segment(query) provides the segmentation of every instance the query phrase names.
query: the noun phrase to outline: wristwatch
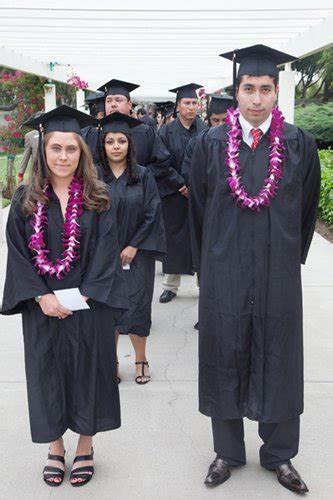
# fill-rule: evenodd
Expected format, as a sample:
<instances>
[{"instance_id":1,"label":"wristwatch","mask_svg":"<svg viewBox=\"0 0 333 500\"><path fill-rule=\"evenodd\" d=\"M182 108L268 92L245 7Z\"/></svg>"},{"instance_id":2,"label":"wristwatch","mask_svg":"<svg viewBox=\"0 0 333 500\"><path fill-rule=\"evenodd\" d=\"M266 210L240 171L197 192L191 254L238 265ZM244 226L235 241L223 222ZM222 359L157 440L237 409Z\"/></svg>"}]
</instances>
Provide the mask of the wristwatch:
<instances>
[{"instance_id":1,"label":"wristwatch","mask_svg":"<svg viewBox=\"0 0 333 500\"><path fill-rule=\"evenodd\" d=\"M38 303L40 303L42 296L39 295L39 296L34 297L35 301Z\"/></svg>"}]
</instances>

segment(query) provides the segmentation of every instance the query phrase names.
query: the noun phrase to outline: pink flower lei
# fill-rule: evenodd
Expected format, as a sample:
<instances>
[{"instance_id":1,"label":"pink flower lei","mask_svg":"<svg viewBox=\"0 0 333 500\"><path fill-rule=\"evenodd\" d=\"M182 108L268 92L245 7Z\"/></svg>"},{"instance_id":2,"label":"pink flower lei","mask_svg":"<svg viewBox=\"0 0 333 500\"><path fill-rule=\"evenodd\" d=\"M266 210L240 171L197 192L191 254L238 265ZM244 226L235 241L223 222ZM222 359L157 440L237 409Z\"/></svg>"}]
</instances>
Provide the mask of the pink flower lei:
<instances>
[{"instance_id":1,"label":"pink flower lei","mask_svg":"<svg viewBox=\"0 0 333 500\"><path fill-rule=\"evenodd\" d=\"M80 240L80 227L78 219L83 214L83 180L74 177L68 189L69 197L66 210L65 219L62 236L63 251L60 259L57 259L55 265L46 257L49 252L44 241L44 228L47 224L47 211L45 205L37 201L35 212L32 217L31 224L34 231L30 237L28 246L35 254L33 258L34 264L38 269L38 274L44 275L46 274L59 280L63 278L71 269L72 262L79 260ZM43 190L47 197L51 197L51 191L50 186L47 182Z\"/></svg>"},{"instance_id":2,"label":"pink flower lei","mask_svg":"<svg viewBox=\"0 0 333 500\"><path fill-rule=\"evenodd\" d=\"M285 149L283 132L284 128L284 118L278 107L274 107L272 111L272 118L269 135L270 143L269 165L266 178L262 187L257 196L249 196L242 184L239 173L240 169L239 162L239 151L242 134L242 130L238 118L240 113L239 109L229 108L227 112L226 122L228 126L228 139L226 151L226 165L229 174L228 181L232 196L235 198L237 203L243 207L247 207L252 210L260 212L262 206L270 206L271 198L276 195L279 181L282 176L282 165L285 157L284 153Z\"/></svg>"}]
</instances>

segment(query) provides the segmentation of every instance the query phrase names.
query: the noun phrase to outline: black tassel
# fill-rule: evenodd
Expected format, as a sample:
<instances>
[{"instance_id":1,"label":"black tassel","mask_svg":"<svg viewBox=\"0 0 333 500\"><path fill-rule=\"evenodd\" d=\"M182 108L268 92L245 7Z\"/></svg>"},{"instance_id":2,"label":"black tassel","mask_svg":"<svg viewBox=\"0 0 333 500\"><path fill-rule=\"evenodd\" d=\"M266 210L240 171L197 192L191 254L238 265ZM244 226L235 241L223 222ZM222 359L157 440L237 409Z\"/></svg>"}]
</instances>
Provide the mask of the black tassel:
<instances>
[{"instance_id":1,"label":"black tassel","mask_svg":"<svg viewBox=\"0 0 333 500\"><path fill-rule=\"evenodd\" d=\"M39 131L38 148L38 155L41 168L41 174L42 178L46 178L46 167L44 159L43 148L43 127L40 123Z\"/></svg>"},{"instance_id":2,"label":"black tassel","mask_svg":"<svg viewBox=\"0 0 333 500\"><path fill-rule=\"evenodd\" d=\"M236 72L237 68L236 63L236 52L234 52L233 55L233 106L234 110L237 106L236 93Z\"/></svg>"}]
</instances>

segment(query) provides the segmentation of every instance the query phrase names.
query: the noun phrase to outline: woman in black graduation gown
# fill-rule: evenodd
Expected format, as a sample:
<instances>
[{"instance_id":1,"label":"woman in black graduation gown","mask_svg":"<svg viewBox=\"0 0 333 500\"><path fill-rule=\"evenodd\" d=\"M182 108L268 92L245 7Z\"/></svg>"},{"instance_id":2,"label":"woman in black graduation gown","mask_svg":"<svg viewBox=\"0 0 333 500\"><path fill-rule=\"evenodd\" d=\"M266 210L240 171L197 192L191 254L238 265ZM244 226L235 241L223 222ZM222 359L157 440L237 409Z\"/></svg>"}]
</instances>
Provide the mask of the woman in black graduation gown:
<instances>
[{"instance_id":1,"label":"woman in black graduation gown","mask_svg":"<svg viewBox=\"0 0 333 500\"><path fill-rule=\"evenodd\" d=\"M111 197L117 204L118 237L125 278L128 286L129 300L129 309L123 316L117 326L116 336L118 340L118 333L129 334L135 351L136 359L136 376L135 381L139 384L144 384L150 381L148 362L146 358L146 340L149 335L151 326L151 305L154 285L155 259L159 259L165 252L165 236L161 210L161 203L154 177L147 168L137 165L134 159L133 142L131 136L131 128L140 125L140 121L126 115L116 112L106 117L100 122L102 129L100 154L101 172L110 189Z\"/></svg>"},{"instance_id":2,"label":"woman in black graduation gown","mask_svg":"<svg viewBox=\"0 0 333 500\"><path fill-rule=\"evenodd\" d=\"M119 256L115 220L106 186L98 180L89 150L80 136L80 128L97 120L66 106L62 106L26 124L40 131L39 155L32 172L29 185L19 187L12 200L7 226L8 260L2 314L22 314L29 409L32 440L37 443L50 443L48 461L43 473L44 481L51 486L60 486L64 476L64 450L63 435L68 428L80 435L70 479L72 485L81 486L91 479L93 472L92 436L98 432L120 427L120 409L118 387L116 376L116 348L110 326L115 323L115 316L127 308L127 301ZM76 288L90 308L73 311L61 304L53 291Z\"/></svg>"}]
</instances>

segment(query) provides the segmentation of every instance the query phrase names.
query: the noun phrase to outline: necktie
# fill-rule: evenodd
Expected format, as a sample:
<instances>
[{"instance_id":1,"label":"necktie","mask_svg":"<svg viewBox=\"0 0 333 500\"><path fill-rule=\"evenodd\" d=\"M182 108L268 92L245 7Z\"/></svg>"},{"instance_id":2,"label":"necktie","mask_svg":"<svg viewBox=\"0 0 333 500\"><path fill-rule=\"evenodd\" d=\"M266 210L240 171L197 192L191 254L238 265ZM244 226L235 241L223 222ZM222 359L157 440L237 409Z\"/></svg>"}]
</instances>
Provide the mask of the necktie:
<instances>
[{"instance_id":1,"label":"necktie","mask_svg":"<svg viewBox=\"0 0 333 500\"><path fill-rule=\"evenodd\" d=\"M262 130L259 128L255 129L252 129L251 132L250 132L253 138L253 141L251 147L253 151L255 150L258 145L261 138L263 134Z\"/></svg>"}]
</instances>

